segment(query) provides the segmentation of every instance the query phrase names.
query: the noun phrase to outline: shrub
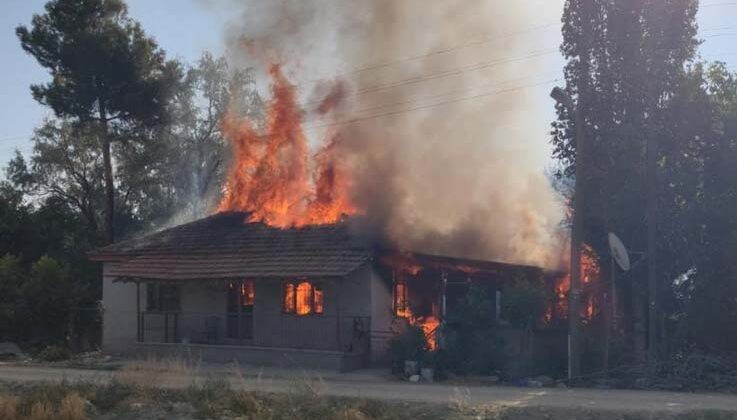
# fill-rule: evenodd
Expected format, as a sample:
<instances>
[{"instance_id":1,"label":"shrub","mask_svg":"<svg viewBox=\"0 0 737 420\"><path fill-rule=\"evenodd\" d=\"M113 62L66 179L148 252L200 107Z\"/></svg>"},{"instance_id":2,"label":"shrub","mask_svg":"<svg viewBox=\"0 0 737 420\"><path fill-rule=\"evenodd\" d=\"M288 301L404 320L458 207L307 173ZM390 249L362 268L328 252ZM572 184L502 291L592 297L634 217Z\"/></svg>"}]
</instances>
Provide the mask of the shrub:
<instances>
[{"instance_id":1,"label":"shrub","mask_svg":"<svg viewBox=\"0 0 737 420\"><path fill-rule=\"evenodd\" d=\"M261 413L263 409L262 403L251 394L246 392L234 392L230 395L229 408L235 413L241 415L255 415Z\"/></svg>"},{"instance_id":2,"label":"shrub","mask_svg":"<svg viewBox=\"0 0 737 420\"><path fill-rule=\"evenodd\" d=\"M493 301L489 295L489 291L484 286L472 285L463 301L456 310L451 313L444 326L442 332L444 347L443 352L439 354L436 369L441 372L446 369L463 374L490 374L496 372L503 366L504 358L503 352L504 344L497 334L495 314Z\"/></svg>"},{"instance_id":3,"label":"shrub","mask_svg":"<svg viewBox=\"0 0 737 420\"><path fill-rule=\"evenodd\" d=\"M515 327L522 328L534 325L535 321L542 318L545 310L547 298L543 284L523 279L519 279L504 290L500 310L500 317Z\"/></svg>"},{"instance_id":4,"label":"shrub","mask_svg":"<svg viewBox=\"0 0 737 420\"><path fill-rule=\"evenodd\" d=\"M42 350L38 353L37 358L43 361L49 362L62 361L70 359L72 355L70 351L66 346L60 345L49 345Z\"/></svg>"},{"instance_id":5,"label":"shrub","mask_svg":"<svg viewBox=\"0 0 737 420\"><path fill-rule=\"evenodd\" d=\"M395 334L389 341L389 353L393 366L401 371L404 361L422 361L429 350L429 345L423 329L418 326L407 324L399 334Z\"/></svg>"},{"instance_id":6,"label":"shrub","mask_svg":"<svg viewBox=\"0 0 737 420\"><path fill-rule=\"evenodd\" d=\"M103 411L109 410L132 395L133 391L131 387L123 384L115 379L109 383L104 385L96 386L89 397L92 404L99 409Z\"/></svg>"}]
</instances>

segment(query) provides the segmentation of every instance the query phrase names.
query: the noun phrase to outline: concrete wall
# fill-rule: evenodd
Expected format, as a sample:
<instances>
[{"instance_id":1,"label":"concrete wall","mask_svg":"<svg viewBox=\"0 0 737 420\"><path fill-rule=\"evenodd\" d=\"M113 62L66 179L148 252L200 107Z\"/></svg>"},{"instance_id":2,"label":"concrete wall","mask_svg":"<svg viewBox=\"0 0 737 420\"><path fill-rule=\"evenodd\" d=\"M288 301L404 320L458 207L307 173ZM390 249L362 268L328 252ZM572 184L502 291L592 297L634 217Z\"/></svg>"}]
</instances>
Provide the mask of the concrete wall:
<instances>
[{"instance_id":1,"label":"concrete wall","mask_svg":"<svg viewBox=\"0 0 737 420\"><path fill-rule=\"evenodd\" d=\"M389 339L393 336L392 329L392 325L394 320L393 307L393 292L390 280L382 277L379 271L373 266L369 266L371 306L370 312L371 316L370 345L371 351L371 364L376 365L388 364L387 347Z\"/></svg>"},{"instance_id":2,"label":"concrete wall","mask_svg":"<svg viewBox=\"0 0 737 420\"><path fill-rule=\"evenodd\" d=\"M131 283L114 283L113 278L108 275L109 271L116 264L107 262L103 266L103 297L102 301L103 311L102 346L104 351L116 353L129 351L133 348L137 340L136 285Z\"/></svg>"}]
</instances>

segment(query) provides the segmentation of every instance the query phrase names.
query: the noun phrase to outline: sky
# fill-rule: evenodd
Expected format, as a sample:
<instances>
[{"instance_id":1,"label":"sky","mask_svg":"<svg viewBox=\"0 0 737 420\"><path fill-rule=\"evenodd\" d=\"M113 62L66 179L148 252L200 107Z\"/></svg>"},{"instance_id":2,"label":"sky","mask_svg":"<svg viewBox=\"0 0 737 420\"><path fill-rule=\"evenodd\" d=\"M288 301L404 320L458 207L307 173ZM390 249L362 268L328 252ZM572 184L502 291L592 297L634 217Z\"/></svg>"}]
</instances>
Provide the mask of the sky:
<instances>
[{"instance_id":1,"label":"sky","mask_svg":"<svg viewBox=\"0 0 737 420\"><path fill-rule=\"evenodd\" d=\"M0 55L2 62L0 69L0 98L4 104L0 110L0 167L4 167L16 148L28 157L32 148L30 138L33 131L45 118L51 116L50 111L33 100L28 86L48 80L48 75L38 63L21 49L14 30L19 24L28 25L33 14L42 12L46 0L0 0ZM223 52L225 40L224 30L236 14L226 8L208 6L205 0L127 0L130 16L141 22L144 29L172 56L187 62L194 62L206 49L218 55ZM700 35L704 42L699 51L703 59L725 61L731 69L737 69L737 1L727 0L703 0L699 15ZM541 123L540 138L535 140L542 168L548 165L549 147L545 132L546 124L553 119L553 103L547 96L550 86L543 86L530 92L537 99L530 104L530 114ZM546 31L549 36L531 38L530 51L556 48L560 43L559 30ZM552 68L540 69L542 77L561 69L564 62L560 57L554 62L546 61ZM541 1L548 1L562 9L562 0L519 0L530 4L531 8L537 7Z\"/></svg>"}]
</instances>

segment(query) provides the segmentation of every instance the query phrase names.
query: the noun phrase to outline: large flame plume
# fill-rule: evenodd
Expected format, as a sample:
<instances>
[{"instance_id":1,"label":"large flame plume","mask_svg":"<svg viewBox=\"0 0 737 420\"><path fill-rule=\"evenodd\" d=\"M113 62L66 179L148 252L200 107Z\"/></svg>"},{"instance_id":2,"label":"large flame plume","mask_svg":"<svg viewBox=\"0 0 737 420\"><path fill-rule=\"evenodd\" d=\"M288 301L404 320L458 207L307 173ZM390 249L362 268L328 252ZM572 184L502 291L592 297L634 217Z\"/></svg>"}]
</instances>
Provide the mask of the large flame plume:
<instances>
[{"instance_id":1,"label":"large flame plume","mask_svg":"<svg viewBox=\"0 0 737 420\"><path fill-rule=\"evenodd\" d=\"M281 228L313 224L335 223L345 216L356 212L348 196L349 185L346 175L335 153L339 137L334 136L311 158L305 134L302 127L302 113L297 102L295 89L284 76L278 64L272 64L268 70L272 80L272 99L269 104L264 129L259 129L253 121L229 114L223 121L223 131L232 144L233 161L225 188L225 193L219 207L219 211L250 211L250 221L261 221ZM326 112L337 99L329 95L320 106L320 112Z\"/></svg>"}]
</instances>

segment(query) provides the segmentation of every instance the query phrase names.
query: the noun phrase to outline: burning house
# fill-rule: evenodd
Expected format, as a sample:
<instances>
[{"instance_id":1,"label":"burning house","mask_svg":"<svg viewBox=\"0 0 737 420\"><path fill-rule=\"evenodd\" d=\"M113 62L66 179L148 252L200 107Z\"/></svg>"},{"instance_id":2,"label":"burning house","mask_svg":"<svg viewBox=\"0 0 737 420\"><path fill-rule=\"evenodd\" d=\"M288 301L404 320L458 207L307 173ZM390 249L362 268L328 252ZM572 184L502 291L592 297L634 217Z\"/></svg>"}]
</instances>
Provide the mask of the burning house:
<instances>
[{"instance_id":1,"label":"burning house","mask_svg":"<svg viewBox=\"0 0 737 420\"><path fill-rule=\"evenodd\" d=\"M554 326L564 314L562 301L567 297L560 275L532 266L439 256L430 254L477 255L468 250L487 250L501 244L527 256L535 254L530 238L545 236L544 219L529 210L513 213L523 227L507 234L489 234L483 227L498 217L501 206L494 206L494 217L467 218L473 225L433 222L433 217L418 225L416 218L406 218L398 223L400 212L386 205L399 201L402 189L390 188L380 179L402 179L372 164L385 159L381 153L367 152L360 133L331 128L312 151L302 126L305 112L298 102L296 88L286 79L279 64L268 65L272 96L262 121L253 121L228 112L219 127L232 146L232 159L215 215L143 237L112 244L94 251L89 257L103 263L103 349L114 352L165 353L196 350L204 359L264 364L284 364L345 370L385 360L387 343L399 325L410 323L421 326L432 348L439 345L435 332L474 283L485 287L495 300L495 314L498 318L505 287L523 278L536 280L550 290L549 312L539 321ZM317 113L324 116L340 104L340 89L332 91L319 105ZM416 248L418 242L424 243L425 254L397 251ZM443 230L428 232L429 224Z\"/></svg>"},{"instance_id":2,"label":"burning house","mask_svg":"<svg viewBox=\"0 0 737 420\"><path fill-rule=\"evenodd\" d=\"M378 248L362 233L356 221L288 228L278 228L259 222L248 222L248 213L222 212L212 216L140 238L120 242L97 250L89 257L104 264L103 297L104 314L103 349L113 352L158 353L196 352L205 359L248 363L307 366L345 370L385 361L387 343L397 323L408 322L422 326L430 343L434 348L436 328L458 303L472 283L484 284L497 298L497 309L506 282L547 276L543 270L535 267L398 252Z\"/></svg>"}]
</instances>

